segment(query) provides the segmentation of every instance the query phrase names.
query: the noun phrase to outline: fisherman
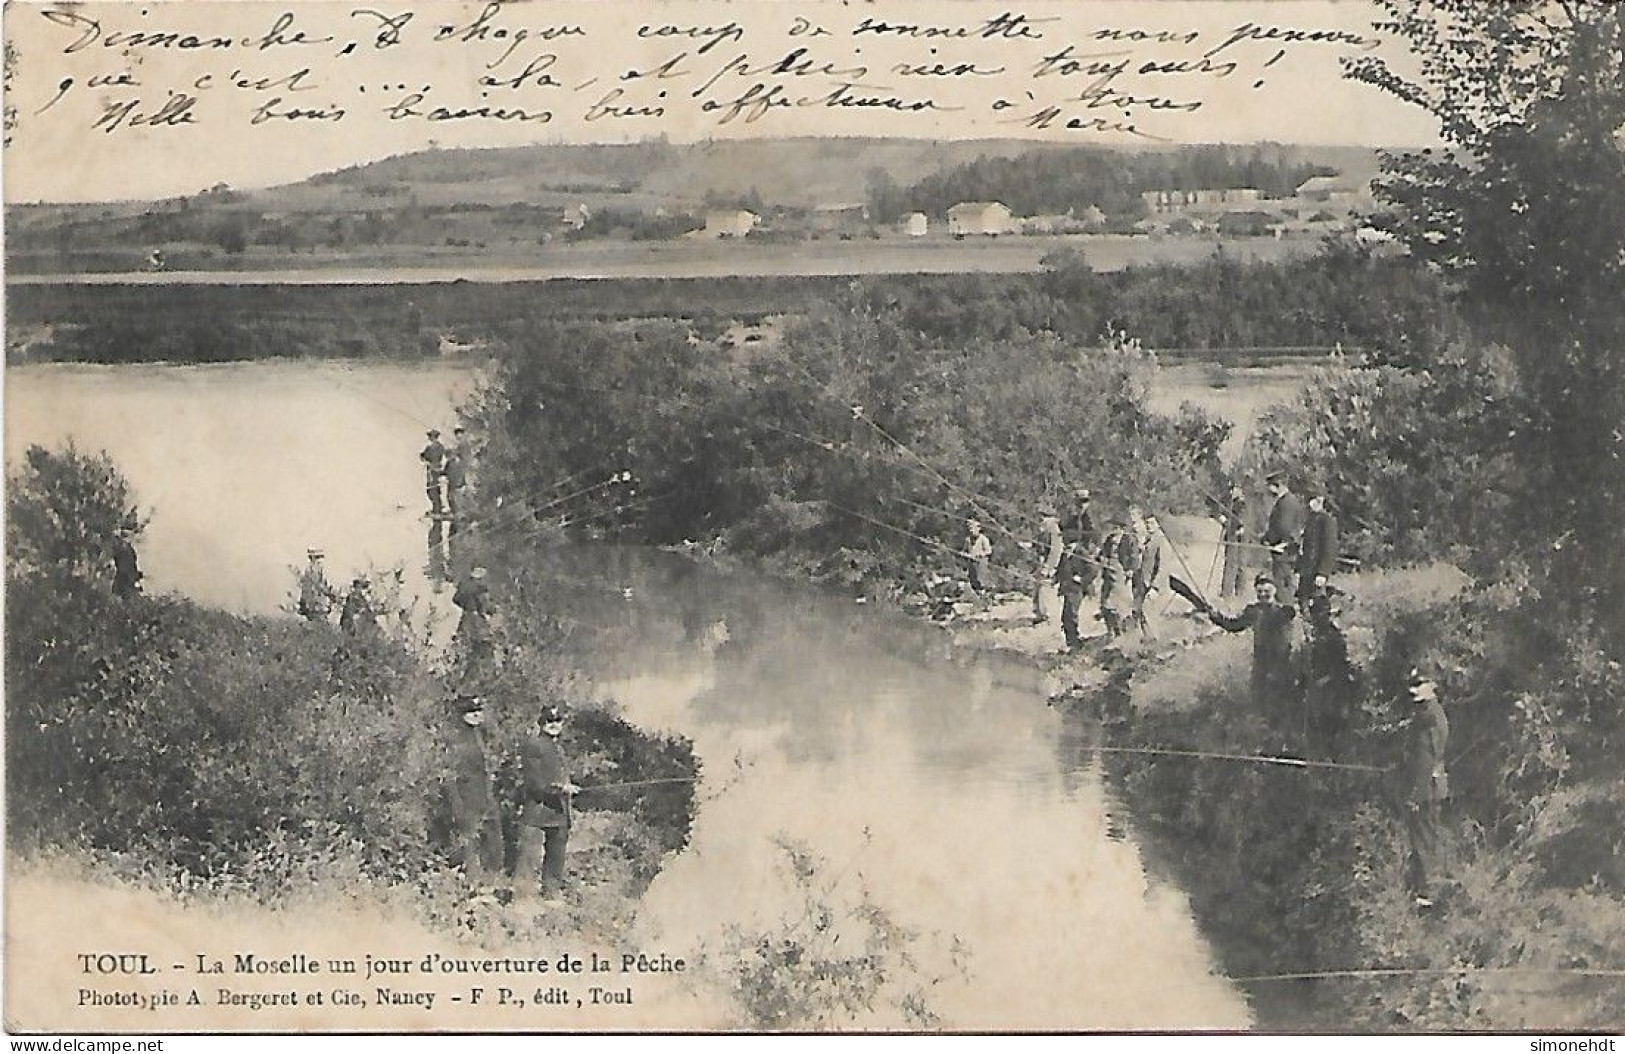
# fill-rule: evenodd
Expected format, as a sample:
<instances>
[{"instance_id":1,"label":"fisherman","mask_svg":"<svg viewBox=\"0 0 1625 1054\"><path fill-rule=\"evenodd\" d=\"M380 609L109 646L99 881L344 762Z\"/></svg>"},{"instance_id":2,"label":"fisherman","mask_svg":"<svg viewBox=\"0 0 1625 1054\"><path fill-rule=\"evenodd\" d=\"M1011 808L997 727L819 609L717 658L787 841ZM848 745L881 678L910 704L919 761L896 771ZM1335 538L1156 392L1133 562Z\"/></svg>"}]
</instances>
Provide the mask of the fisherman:
<instances>
[{"instance_id":1,"label":"fisherman","mask_svg":"<svg viewBox=\"0 0 1625 1054\"><path fill-rule=\"evenodd\" d=\"M1247 505L1244 489L1238 484L1230 488L1227 500L1221 508L1219 514L1221 525L1221 541L1223 545L1223 565L1221 579L1221 595L1225 597L1238 596L1242 591L1247 561L1244 544L1247 540Z\"/></svg>"},{"instance_id":2,"label":"fisherman","mask_svg":"<svg viewBox=\"0 0 1625 1054\"><path fill-rule=\"evenodd\" d=\"M1335 758L1341 751L1342 741L1358 697L1360 675L1349 659L1347 640L1337 621L1336 597L1340 595L1334 588L1320 587L1313 591L1304 609L1307 625L1303 682L1307 744L1310 751L1326 758Z\"/></svg>"},{"instance_id":3,"label":"fisherman","mask_svg":"<svg viewBox=\"0 0 1625 1054\"><path fill-rule=\"evenodd\" d=\"M1126 621L1132 614L1132 599L1134 575L1139 565L1139 557L1134 532L1130 526L1137 514L1138 509L1131 509L1128 518L1115 518L1098 551L1100 567L1100 616L1110 637L1115 638L1122 634Z\"/></svg>"},{"instance_id":4,"label":"fisherman","mask_svg":"<svg viewBox=\"0 0 1625 1054\"><path fill-rule=\"evenodd\" d=\"M990 587L990 560L993 551L991 541L985 534L979 521L974 519L967 520L968 535L965 544L968 557L968 578L973 591L980 593Z\"/></svg>"},{"instance_id":5,"label":"fisherman","mask_svg":"<svg viewBox=\"0 0 1625 1054\"><path fill-rule=\"evenodd\" d=\"M115 595L122 597L132 597L141 593L140 584L144 576L139 567L138 555L132 540L138 528L138 521L131 515L120 522L111 539L111 556L113 564L113 578L112 587Z\"/></svg>"},{"instance_id":6,"label":"fisherman","mask_svg":"<svg viewBox=\"0 0 1625 1054\"><path fill-rule=\"evenodd\" d=\"M457 634L464 642L470 659L478 661L491 657L489 623L491 612L490 588L486 581L487 569L481 565L476 565L471 570L468 578L459 583L453 595L453 602L461 611Z\"/></svg>"},{"instance_id":7,"label":"fisherman","mask_svg":"<svg viewBox=\"0 0 1625 1054\"><path fill-rule=\"evenodd\" d=\"M1270 512L1263 541L1270 554L1270 575L1280 590L1286 590L1294 584L1293 576L1305 518L1303 502L1292 491L1284 473L1277 471L1266 476L1266 487L1275 500Z\"/></svg>"},{"instance_id":8,"label":"fisherman","mask_svg":"<svg viewBox=\"0 0 1625 1054\"><path fill-rule=\"evenodd\" d=\"M1214 624L1231 633L1239 633L1250 629L1253 633L1253 655L1250 682L1251 699L1255 710L1264 715L1276 714L1292 699L1294 682L1291 664L1291 625L1296 613L1294 607L1277 602L1277 586L1270 575L1261 573L1254 580L1255 600L1235 616L1226 616L1209 604L1203 605L1202 611Z\"/></svg>"},{"instance_id":9,"label":"fisherman","mask_svg":"<svg viewBox=\"0 0 1625 1054\"><path fill-rule=\"evenodd\" d=\"M1061 528L1062 553L1055 567L1054 576L1062 601L1061 619L1064 639L1068 650L1074 651L1081 647L1082 641L1079 625L1079 615L1083 599L1093 588L1098 568L1094 559L1097 540L1095 524L1090 511L1091 493L1087 488L1078 488L1074 493L1073 511Z\"/></svg>"},{"instance_id":10,"label":"fisherman","mask_svg":"<svg viewBox=\"0 0 1625 1054\"><path fill-rule=\"evenodd\" d=\"M446 450L439 440L440 434L439 429L428 429L427 434L428 442L420 453L420 459L424 464L426 472L426 491L430 504L431 514L438 517L444 514L444 506L442 498L442 478L446 457Z\"/></svg>"},{"instance_id":11,"label":"fisherman","mask_svg":"<svg viewBox=\"0 0 1625 1054\"><path fill-rule=\"evenodd\" d=\"M463 429L459 428L455 430L457 441L446 452L442 472L445 488L446 513L454 520L458 516L462 490L467 486L467 451L466 442L463 438Z\"/></svg>"},{"instance_id":12,"label":"fisherman","mask_svg":"<svg viewBox=\"0 0 1625 1054\"><path fill-rule=\"evenodd\" d=\"M307 564L299 578L299 597L297 609L300 614L313 623L326 623L333 603L338 599L336 591L326 578L324 566L324 552L310 548L307 552Z\"/></svg>"},{"instance_id":13,"label":"fisherman","mask_svg":"<svg viewBox=\"0 0 1625 1054\"><path fill-rule=\"evenodd\" d=\"M1303 527L1297 565L1298 580L1297 595L1301 602L1307 602L1317 589L1325 588L1338 567L1339 537L1337 519L1327 510L1325 495L1317 493L1308 498L1308 513Z\"/></svg>"},{"instance_id":14,"label":"fisherman","mask_svg":"<svg viewBox=\"0 0 1625 1054\"><path fill-rule=\"evenodd\" d=\"M516 899L526 899L538 889L537 876L540 871L540 891L545 895L556 890L564 878L567 843L573 819L573 796L581 789L570 781L567 761L560 742L566 719L559 706L545 705L536 721L540 734L530 733L519 745L520 778L517 857L515 865Z\"/></svg>"},{"instance_id":15,"label":"fisherman","mask_svg":"<svg viewBox=\"0 0 1625 1054\"><path fill-rule=\"evenodd\" d=\"M355 575L342 604L339 621L339 626L342 632L349 636L356 637L377 629L377 619L369 593L369 583L365 575Z\"/></svg>"},{"instance_id":16,"label":"fisherman","mask_svg":"<svg viewBox=\"0 0 1625 1054\"><path fill-rule=\"evenodd\" d=\"M448 775L445 787L452 824L454 855L477 892L500 867L503 847L500 816L497 809L483 728L486 716L481 698L475 695L459 694L454 701L455 722L449 732Z\"/></svg>"},{"instance_id":17,"label":"fisherman","mask_svg":"<svg viewBox=\"0 0 1625 1054\"><path fill-rule=\"evenodd\" d=\"M1053 507L1045 506L1041 510L1039 537L1035 545L1039 558L1039 567L1035 577L1033 592L1033 620L1035 625L1048 621L1046 593L1057 577L1065 548L1065 543L1058 515Z\"/></svg>"},{"instance_id":18,"label":"fisherman","mask_svg":"<svg viewBox=\"0 0 1625 1054\"><path fill-rule=\"evenodd\" d=\"M1132 579L1133 619L1145 638L1154 638L1145 609L1147 598L1159 588L1159 578L1162 568L1163 547L1161 527L1154 515L1147 515L1130 524L1134 534L1137 557Z\"/></svg>"},{"instance_id":19,"label":"fisherman","mask_svg":"<svg viewBox=\"0 0 1625 1054\"><path fill-rule=\"evenodd\" d=\"M1432 881L1437 877L1441 810L1450 795L1445 755L1449 734L1449 721L1438 699L1436 682L1413 669L1408 690L1413 710L1407 726L1405 772L1406 780L1405 820L1410 852L1407 868L1407 881L1418 908L1432 907Z\"/></svg>"}]
</instances>

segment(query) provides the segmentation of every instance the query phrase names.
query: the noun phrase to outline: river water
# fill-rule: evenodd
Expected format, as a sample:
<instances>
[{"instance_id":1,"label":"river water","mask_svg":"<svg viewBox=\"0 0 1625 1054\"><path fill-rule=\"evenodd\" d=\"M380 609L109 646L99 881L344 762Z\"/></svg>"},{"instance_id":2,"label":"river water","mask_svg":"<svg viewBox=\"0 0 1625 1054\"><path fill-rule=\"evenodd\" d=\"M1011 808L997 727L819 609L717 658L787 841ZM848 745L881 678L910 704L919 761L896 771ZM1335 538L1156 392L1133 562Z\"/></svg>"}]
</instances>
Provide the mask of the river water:
<instances>
[{"instance_id":1,"label":"river water","mask_svg":"<svg viewBox=\"0 0 1625 1054\"><path fill-rule=\"evenodd\" d=\"M577 576L638 582L629 625L643 616L707 627L712 645L621 647L600 658L602 692L619 700L631 721L692 737L707 774L691 846L669 862L648 893L639 924L650 938L679 949L718 939L728 925L764 928L804 910L781 869L783 839L808 845L823 861L818 878L832 904L853 904L863 890L892 920L919 933L914 946L924 976L942 975L931 1000L947 1028L1245 1029L1252 1019L1247 1000L1219 972L1181 891L1145 868L1131 816L1113 799L1091 752L1099 727L1048 707L1034 672L1018 658L949 654L933 630L762 576L692 571L670 556L585 549L572 559ZM365 568L401 567L406 591L437 603L425 565L422 477L415 455L427 424L449 425L454 403L475 381L465 367L283 363L210 367L32 367L7 371L6 458L13 465L27 443L65 440L110 451L153 516L141 549L150 591L176 590L237 611L272 611L287 598L305 546L325 548L334 579ZM949 968L956 939L965 950L963 975ZM904 1024L883 1009L868 1025Z\"/></svg>"}]
</instances>

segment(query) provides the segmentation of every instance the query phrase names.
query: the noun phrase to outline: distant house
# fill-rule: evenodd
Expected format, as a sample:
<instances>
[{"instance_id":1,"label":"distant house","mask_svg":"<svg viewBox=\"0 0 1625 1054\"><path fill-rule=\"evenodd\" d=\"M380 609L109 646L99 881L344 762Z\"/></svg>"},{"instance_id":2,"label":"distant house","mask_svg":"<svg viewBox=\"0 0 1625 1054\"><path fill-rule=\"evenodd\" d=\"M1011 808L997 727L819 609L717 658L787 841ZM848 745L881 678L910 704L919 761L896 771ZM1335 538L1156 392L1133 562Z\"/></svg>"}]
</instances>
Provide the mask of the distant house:
<instances>
[{"instance_id":1,"label":"distant house","mask_svg":"<svg viewBox=\"0 0 1625 1054\"><path fill-rule=\"evenodd\" d=\"M741 209L715 210L707 213L705 220L704 236L716 238L743 238L753 230L759 221L759 217L750 211Z\"/></svg>"},{"instance_id":2,"label":"distant house","mask_svg":"<svg viewBox=\"0 0 1625 1054\"><path fill-rule=\"evenodd\" d=\"M925 237L929 231L929 221L927 215L921 212L915 212L907 215L901 223L902 230L908 237Z\"/></svg>"},{"instance_id":3,"label":"distant house","mask_svg":"<svg viewBox=\"0 0 1625 1054\"><path fill-rule=\"evenodd\" d=\"M1359 181L1340 176L1321 176L1309 178L1296 189L1296 196L1301 200L1350 207L1372 200L1372 193L1369 181Z\"/></svg>"},{"instance_id":4,"label":"distant house","mask_svg":"<svg viewBox=\"0 0 1625 1054\"><path fill-rule=\"evenodd\" d=\"M1240 208L1245 209L1262 198L1262 192L1256 188L1207 188L1194 190L1161 190L1144 192L1140 195L1147 213L1154 215L1182 212L1189 209L1221 211Z\"/></svg>"},{"instance_id":5,"label":"distant house","mask_svg":"<svg viewBox=\"0 0 1625 1054\"><path fill-rule=\"evenodd\" d=\"M972 235L994 236L1016 232L1017 228L1012 212L1007 206L997 202L969 202L955 205L949 209L947 214L949 233L956 238Z\"/></svg>"}]
</instances>

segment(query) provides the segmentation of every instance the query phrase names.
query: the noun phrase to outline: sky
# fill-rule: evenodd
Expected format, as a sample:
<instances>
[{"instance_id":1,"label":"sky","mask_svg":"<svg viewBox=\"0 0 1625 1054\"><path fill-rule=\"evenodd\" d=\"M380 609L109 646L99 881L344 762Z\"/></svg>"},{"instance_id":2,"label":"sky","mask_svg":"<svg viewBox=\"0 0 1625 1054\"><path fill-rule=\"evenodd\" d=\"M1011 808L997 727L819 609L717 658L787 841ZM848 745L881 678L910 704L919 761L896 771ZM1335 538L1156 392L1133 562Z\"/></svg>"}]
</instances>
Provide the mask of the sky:
<instances>
[{"instance_id":1,"label":"sky","mask_svg":"<svg viewBox=\"0 0 1625 1054\"><path fill-rule=\"evenodd\" d=\"M815 135L898 136L928 139L1031 138L1128 147L1200 141L1409 146L1431 142L1435 129L1421 113L1341 75L1340 59L1368 54L1404 63L1405 48L1374 31L1377 8L1363 0L995 0L517 0L501 4L384 0L193 0L113 3L10 3L3 28L16 59L8 97L18 121L3 162L6 202L139 200L189 194L219 183L248 188L298 181L314 174L426 148Z\"/></svg>"}]
</instances>

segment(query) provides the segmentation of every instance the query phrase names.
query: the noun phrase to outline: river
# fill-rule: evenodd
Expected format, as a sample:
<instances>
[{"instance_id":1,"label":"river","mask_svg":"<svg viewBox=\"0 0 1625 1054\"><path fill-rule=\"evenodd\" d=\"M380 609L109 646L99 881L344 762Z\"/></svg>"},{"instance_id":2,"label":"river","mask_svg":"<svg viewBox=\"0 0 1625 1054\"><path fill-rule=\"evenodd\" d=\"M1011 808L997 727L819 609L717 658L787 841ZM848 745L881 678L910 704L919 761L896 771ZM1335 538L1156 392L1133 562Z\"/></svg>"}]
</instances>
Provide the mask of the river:
<instances>
[{"instance_id":1,"label":"river","mask_svg":"<svg viewBox=\"0 0 1625 1054\"><path fill-rule=\"evenodd\" d=\"M1017 658L948 654L930 629L762 576L685 570L671 555L585 549L571 559L577 575L638 582L626 619L668 619L678 610L697 623L728 625L727 641L717 648L625 647L600 657L600 692L616 698L632 721L692 737L707 774L691 846L671 860L649 890L639 923L649 938L680 949L801 910L779 872L781 838L806 843L823 859L836 902L866 891L894 921L917 931L921 970L945 975L932 1001L950 1028L1231 1029L1251 1024L1248 1001L1217 969L1183 892L1145 867L1132 818L1114 799L1091 752L1099 727L1049 708L1034 674ZM195 367L29 367L7 371L7 464L29 443L75 442L111 452L153 517L141 548L150 591L174 590L235 610L266 612L285 602L306 546L325 548L334 579L364 568L401 567L406 592L439 604L426 568L422 478L415 456L428 424L450 425L453 405L476 381L467 367L375 365L321 362ZM950 974L948 949L956 938L967 951L964 976ZM865 1025L900 1025L883 1014Z\"/></svg>"}]
</instances>

